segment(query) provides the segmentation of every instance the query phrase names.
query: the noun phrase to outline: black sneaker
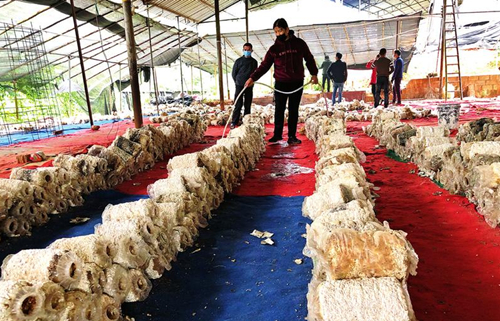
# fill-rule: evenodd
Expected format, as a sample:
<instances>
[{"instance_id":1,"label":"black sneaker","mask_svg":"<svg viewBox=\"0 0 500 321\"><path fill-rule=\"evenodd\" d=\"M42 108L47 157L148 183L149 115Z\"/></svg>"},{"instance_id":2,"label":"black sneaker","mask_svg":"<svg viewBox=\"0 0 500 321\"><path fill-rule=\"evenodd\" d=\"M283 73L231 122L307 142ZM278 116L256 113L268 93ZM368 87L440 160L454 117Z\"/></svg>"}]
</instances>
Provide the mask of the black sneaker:
<instances>
[{"instance_id":1,"label":"black sneaker","mask_svg":"<svg viewBox=\"0 0 500 321\"><path fill-rule=\"evenodd\" d=\"M288 142L289 145L294 145L301 144L301 140L300 140L295 137L289 137Z\"/></svg>"},{"instance_id":2,"label":"black sneaker","mask_svg":"<svg viewBox=\"0 0 500 321\"><path fill-rule=\"evenodd\" d=\"M233 125L232 123L230 126L230 129L234 129L235 127L234 123Z\"/></svg>"},{"instance_id":3,"label":"black sneaker","mask_svg":"<svg viewBox=\"0 0 500 321\"><path fill-rule=\"evenodd\" d=\"M279 141L282 140L282 137L278 137L274 136L270 139L269 140L270 143L274 143Z\"/></svg>"}]
</instances>

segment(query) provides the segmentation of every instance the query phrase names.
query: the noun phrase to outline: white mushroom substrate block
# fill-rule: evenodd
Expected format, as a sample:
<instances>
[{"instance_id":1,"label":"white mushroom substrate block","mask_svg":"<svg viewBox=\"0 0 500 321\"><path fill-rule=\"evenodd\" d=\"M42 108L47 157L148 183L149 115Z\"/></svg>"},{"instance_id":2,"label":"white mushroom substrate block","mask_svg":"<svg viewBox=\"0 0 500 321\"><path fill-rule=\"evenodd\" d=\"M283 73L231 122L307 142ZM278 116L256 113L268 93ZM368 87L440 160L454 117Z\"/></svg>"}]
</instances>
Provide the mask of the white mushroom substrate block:
<instances>
[{"instance_id":1,"label":"white mushroom substrate block","mask_svg":"<svg viewBox=\"0 0 500 321\"><path fill-rule=\"evenodd\" d=\"M244 173L254 167L264 149L264 121L258 117L251 115L245 117L242 125L227 141L224 148L216 147L213 151L185 158L195 160L188 166L182 162L173 161L169 166L169 177L149 186L150 199L116 205L110 205L103 211L103 223L95 227L95 234L57 240L46 249L21 251L6 258L3 264L0 297L8 300L23 297L24 293L34 297L29 311L19 311L19 305L3 306L6 315L15 315L21 313L32 313L22 320L35 320L39 315L48 320L119 320L121 316L120 304L124 302L134 302L144 300L152 289L150 279L159 277L170 268L178 253L193 244L199 229L207 226L210 213L222 203L225 190L231 190L242 178ZM145 148L151 150L150 141L153 136L140 131L130 131L128 137L139 142L130 143L130 139L121 139L113 148L123 147L123 153L133 157ZM78 175L83 175L82 169L89 174L96 173L97 161L93 166L89 160L66 158L70 164L80 164ZM204 131L204 123L196 122L197 116L189 115L183 118L177 126L189 128L189 121L197 128L196 135ZM188 144L195 139L186 132L178 146ZM246 160L238 163L241 171L238 176L229 176L235 169L238 158ZM111 156L101 148L94 148L95 155ZM116 161L112 167L102 166L99 173L116 167ZM43 300L46 294L54 304L46 305ZM228 174L215 179L212 174L218 172ZM200 155L205 161L199 163Z\"/></svg>"}]
</instances>

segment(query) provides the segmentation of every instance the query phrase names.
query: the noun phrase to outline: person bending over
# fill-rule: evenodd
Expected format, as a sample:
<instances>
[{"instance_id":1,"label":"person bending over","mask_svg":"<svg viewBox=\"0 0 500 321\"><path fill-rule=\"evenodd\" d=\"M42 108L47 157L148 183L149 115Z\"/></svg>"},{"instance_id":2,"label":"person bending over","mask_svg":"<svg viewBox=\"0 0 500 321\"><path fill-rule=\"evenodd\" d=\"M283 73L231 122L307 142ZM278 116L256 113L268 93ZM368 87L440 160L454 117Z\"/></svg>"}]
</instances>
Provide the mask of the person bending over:
<instances>
[{"instance_id":1,"label":"person bending over","mask_svg":"<svg viewBox=\"0 0 500 321\"><path fill-rule=\"evenodd\" d=\"M314 58L304 40L297 38L292 30L290 30L285 19L281 18L275 21L273 25L274 32L277 37L275 42L269 49L260 65L246 82L245 86L252 86L254 82L261 78L271 67L274 63L275 89L285 92L290 92L300 88L298 91L291 94L285 94L275 91L275 119L274 136L268 141L272 143L282 140L285 113L287 101L289 110L288 125L288 145L298 144L302 143L296 136L299 106L302 96L304 80L304 69L303 60L306 60L306 65L311 75L311 81L314 85L318 83L317 75L318 71Z\"/></svg>"}]
</instances>

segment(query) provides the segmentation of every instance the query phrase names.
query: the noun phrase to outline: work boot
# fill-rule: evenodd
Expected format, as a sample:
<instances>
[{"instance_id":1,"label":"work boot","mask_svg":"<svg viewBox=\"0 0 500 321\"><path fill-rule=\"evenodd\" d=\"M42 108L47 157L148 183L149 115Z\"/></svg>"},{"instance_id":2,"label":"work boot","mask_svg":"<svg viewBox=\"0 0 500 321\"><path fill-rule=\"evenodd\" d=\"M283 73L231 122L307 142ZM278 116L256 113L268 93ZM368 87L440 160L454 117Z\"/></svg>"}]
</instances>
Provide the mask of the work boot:
<instances>
[{"instance_id":1,"label":"work boot","mask_svg":"<svg viewBox=\"0 0 500 321\"><path fill-rule=\"evenodd\" d=\"M270 139L269 140L270 143L275 143L283 139L281 138L283 137L278 137L274 136Z\"/></svg>"},{"instance_id":2,"label":"work boot","mask_svg":"<svg viewBox=\"0 0 500 321\"><path fill-rule=\"evenodd\" d=\"M295 137L289 137L288 142L289 145L294 145L301 144L301 140L300 140Z\"/></svg>"}]
</instances>

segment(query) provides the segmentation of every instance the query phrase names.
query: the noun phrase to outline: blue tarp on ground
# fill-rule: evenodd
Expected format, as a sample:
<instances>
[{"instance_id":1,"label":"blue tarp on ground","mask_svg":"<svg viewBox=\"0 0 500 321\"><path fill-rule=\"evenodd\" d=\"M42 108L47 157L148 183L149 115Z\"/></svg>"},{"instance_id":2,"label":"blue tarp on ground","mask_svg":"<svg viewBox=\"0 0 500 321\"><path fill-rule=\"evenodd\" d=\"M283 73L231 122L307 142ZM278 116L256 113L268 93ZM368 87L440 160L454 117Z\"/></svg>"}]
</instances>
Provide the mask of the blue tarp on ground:
<instances>
[{"instance_id":1,"label":"blue tarp on ground","mask_svg":"<svg viewBox=\"0 0 500 321\"><path fill-rule=\"evenodd\" d=\"M165 273L162 278L153 281L153 288L150 295L145 302L124 304L124 313L138 321L146 320L205 321L242 320L277 321L304 320L307 314L306 297L307 285L311 278L312 262L306 259L302 265L294 264L295 259L304 258L301 252L305 244L305 240L301 235L305 233L305 225L309 221L301 216L301 207L304 197L246 197L227 195L223 204L216 210L208 228L202 230L195 246L180 254L171 271ZM250 235L254 229L273 232L274 246L261 245L261 240Z\"/></svg>"},{"instance_id":2,"label":"blue tarp on ground","mask_svg":"<svg viewBox=\"0 0 500 321\"><path fill-rule=\"evenodd\" d=\"M147 198L147 196L141 196L124 194L116 191L111 190L109 191L99 191L85 197L85 202L84 206L70 209L67 213L56 215L51 215L50 220L46 225L39 227L35 227L32 231L32 236L28 237L12 238L2 238L0 245L0 263L7 255L12 254L24 249L32 249L45 248L57 239L84 235L93 233L95 225L101 223L101 215L105 207L109 204L116 204L135 201L140 199ZM68 222L74 217L88 217L91 219L83 224L75 225Z\"/></svg>"},{"instance_id":3,"label":"blue tarp on ground","mask_svg":"<svg viewBox=\"0 0 500 321\"><path fill-rule=\"evenodd\" d=\"M293 261L304 258L301 252L305 244L304 233L308 220L300 215L303 197L247 197L227 195L219 209L214 212L208 228L202 229L195 246L180 254L171 271L166 271L162 278L153 281L153 288L149 297L143 302L124 304L124 313L139 321L146 320L205 321L242 320L277 321L304 320L307 314L306 297L307 285L311 278L312 262L306 258L300 266ZM123 194L115 191L100 191L86 197L85 205L62 215L53 216L47 225L35 228L31 237L4 239L0 242L0 262L8 255L24 249L44 248L56 239L91 234L95 225L101 223L101 214L108 203L115 204L134 201L146 197ZM272 232L275 246L261 245L261 240L249 234L255 229ZM80 225L71 225L68 220L78 216L92 218L87 223Z\"/></svg>"},{"instance_id":4,"label":"blue tarp on ground","mask_svg":"<svg viewBox=\"0 0 500 321\"><path fill-rule=\"evenodd\" d=\"M31 141L38 139L42 139L50 137L54 137L54 135L48 135L48 132L42 130L25 133L26 132L20 132L10 135L10 142L8 136L4 135L0 136L0 146L5 146L7 145L19 143ZM83 124L75 124L61 126L64 131L63 134L71 134L81 130L90 128L90 123L85 123ZM104 121L99 121L93 123L99 126L117 121L115 120L108 120Z\"/></svg>"}]
</instances>

